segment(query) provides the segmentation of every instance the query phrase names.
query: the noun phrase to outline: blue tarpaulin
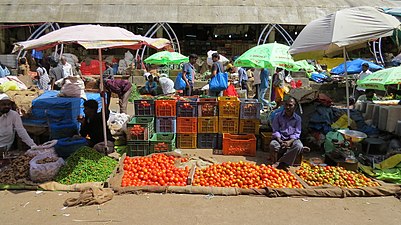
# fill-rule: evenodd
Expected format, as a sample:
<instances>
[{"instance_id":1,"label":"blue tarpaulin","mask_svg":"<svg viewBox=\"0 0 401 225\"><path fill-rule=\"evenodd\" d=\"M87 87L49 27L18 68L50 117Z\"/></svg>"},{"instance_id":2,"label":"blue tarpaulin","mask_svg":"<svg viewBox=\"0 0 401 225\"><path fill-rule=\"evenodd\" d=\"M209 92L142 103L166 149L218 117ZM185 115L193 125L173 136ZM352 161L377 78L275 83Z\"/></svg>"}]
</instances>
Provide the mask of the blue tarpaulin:
<instances>
[{"instance_id":1,"label":"blue tarpaulin","mask_svg":"<svg viewBox=\"0 0 401 225\"><path fill-rule=\"evenodd\" d=\"M383 67L368 61L359 58L352 61L347 61L347 73L350 74L356 74L361 72L362 70L362 64L364 63L368 63L369 65L369 70L373 72L374 71L378 70L383 69ZM344 74L344 63L341 64L334 68L329 72L332 74Z\"/></svg>"},{"instance_id":2,"label":"blue tarpaulin","mask_svg":"<svg viewBox=\"0 0 401 225\"><path fill-rule=\"evenodd\" d=\"M38 123L44 123L63 122L70 121L76 124L79 128L79 124L76 118L80 115L83 115L83 106L84 100L80 98L64 97L57 97L58 91L47 91L32 101L32 116L30 119L35 121ZM93 99L99 102L99 109L101 109L101 98L99 93L86 93L86 95L88 100Z\"/></svg>"}]
</instances>

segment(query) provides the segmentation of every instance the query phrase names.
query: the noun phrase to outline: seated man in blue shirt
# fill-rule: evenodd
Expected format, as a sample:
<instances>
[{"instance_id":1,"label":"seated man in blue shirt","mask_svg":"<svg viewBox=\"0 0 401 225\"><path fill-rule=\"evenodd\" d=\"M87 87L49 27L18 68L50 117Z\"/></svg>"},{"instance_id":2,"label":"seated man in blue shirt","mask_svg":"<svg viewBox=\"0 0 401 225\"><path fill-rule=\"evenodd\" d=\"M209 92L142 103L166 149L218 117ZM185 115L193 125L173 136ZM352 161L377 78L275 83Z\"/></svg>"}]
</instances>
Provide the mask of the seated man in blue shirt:
<instances>
[{"instance_id":1,"label":"seated man in blue shirt","mask_svg":"<svg viewBox=\"0 0 401 225\"><path fill-rule=\"evenodd\" d=\"M301 117L295 113L297 103L294 97L290 97L285 101L284 110L276 115L272 123L273 132L272 136L272 140L270 144L270 151L272 155L275 151L280 156L277 163L274 164L275 167L282 169L293 165L295 160L299 153L301 153L303 149L303 145L300 140L301 130Z\"/></svg>"},{"instance_id":2,"label":"seated man in blue shirt","mask_svg":"<svg viewBox=\"0 0 401 225\"><path fill-rule=\"evenodd\" d=\"M154 79L152 75L150 75L149 74L148 79L145 84L145 94L151 94L152 96L156 96L157 94L157 83Z\"/></svg>"}]
</instances>

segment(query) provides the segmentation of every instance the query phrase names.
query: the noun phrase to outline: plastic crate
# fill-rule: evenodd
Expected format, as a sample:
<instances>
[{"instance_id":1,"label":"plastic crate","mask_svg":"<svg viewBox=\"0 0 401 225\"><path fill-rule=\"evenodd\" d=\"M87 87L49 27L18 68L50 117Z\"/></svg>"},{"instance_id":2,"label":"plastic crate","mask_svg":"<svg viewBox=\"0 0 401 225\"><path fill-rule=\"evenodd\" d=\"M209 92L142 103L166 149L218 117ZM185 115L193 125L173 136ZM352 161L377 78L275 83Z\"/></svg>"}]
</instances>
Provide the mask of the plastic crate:
<instances>
[{"instance_id":1,"label":"plastic crate","mask_svg":"<svg viewBox=\"0 0 401 225\"><path fill-rule=\"evenodd\" d=\"M252 156L256 156L256 139L255 135L251 134L245 135L238 135L226 134L227 133L223 134L223 154L226 155L231 155Z\"/></svg>"},{"instance_id":2,"label":"plastic crate","mask_svg":"<svg viewBox=\"0 0 401 225\"><path fill-rule=\"evenodd\" d=\"M149 140L152 136L154 132L154 118L152 117L135 117L128 123L127 124L127 140ZM136 134L131 133L131 129L135 127L135 126L139 126L143 128L144 128L143 132L139 132Z\"/></svg>"},{"instance_id":3,"label":"plastic crate","mask_svg":"<svg viewBox=\"0 0 401 225\"><path fill-rule=\"evenodd\" d=\"M197 118L195 117L181 117L177 118L177 133L197 133Z\"/></svg>"},{"instance_id":4,"label":"plastic crate","mask_svg":"<svg viewBox=\"0 0 401 225\"><path fill-rule=\"evenodd\" d=\"M177 102L177 117L197 117L197 99L189 99L189 101L183 101L181 100Z\"/></svg>"},{"instance_id":5,"label":"plastic crate","mask_svg":"<svg viewBox=\"0 0 401 225\"><path fill-rule=\"evenodd\" d=\"M239 134L254 134L258 135L259 133L260 124L260 120L258 119L240 119L239 126Z\"/></svg>"},{"instance_id":6,"label":"plastic crate","mask_svg":"<svg viewBox=\"0 0 401 225\"><path fill-rule=\"evenodd\" d=\"M241 99L240 106L240 118L243 119L260 119L260 117L261 103L256 99Z\"/></svg>"},{"instance_id":7,"label":"plastic crate","mask_svg":"<svg viewBox=\"0 0 401 225\"><path fill-rule=\"evenodd\" d=\"M197 147L197 134L177 134L177 148L184 149L193 149Z\"/></svg>"},{"instance_id":8,"label":"plastic crate","mask_svg":"<svg viewBox=\"0 0 401 225\"><path fill-rule=\"evenodd\" d=\"M146 141L142 140L136 140L132 141L127 141L127 153L130 157L137 156L145 156L149 154L150 154L149 148L150 148L149 142L147 139Z\"/></svg>"},{"instance_id":9,"label":"plastic crate","mask_svg":"<svg viewBox=\"0 0 401 225\"><path fill-rule=\"evenodd\" d=\"M197 139L197 147L200 149L214 149L218 147L218 134L208 134L204 133L206 134L198 134Z\"/></svg>"},{"instance_id":10,"label":"plastic crate","mask_svg":"<svg viewBox=\"0 0 401 225\"><path fill-rule=\"evenodd\" d=\"M270 143L272 139L272 132L261 132L261 138L262 142L261 145L262 151L267 152L269 152L269 149Z\"/></svg>"},{"instance_id":11,"label":"plastic crate","mask_svg":"<svg viewBox=\"0 0 401 225\"><path fill-rule=\"evenodd\" d=\"M213 117L199 117L198 120L198 133L218 133L219 129L218 118L217 116Z\"/></svg>"},{"instance_id":12,"label":"plastic crate","mask_svg":"<svg viewBox=\"0 0 401 225\"><path fill-rule=\"evenodd\" d=\"M176 145L176 136L175 134L165 133L155 133L151 139L150 140L150 153L169 152L174 150Z\"/></svg>"},{"instance_id":13,"label":"plastic crate","mask_svg":"<svg viewBox=\"0 0 401 225\"><path fill-rule=\"evenodd\" d=\"M225 133L238 134L239 126L239 120L240 119L236 118L220 117L219 120L219 133Z\"/></svg>"},{"instance_id":14,"label":"plastic crate","mask_svg":"<svg viewBox=\"0 0 401 225\"><path fill-rule=\"evenodd\" d=\"M156 132L159 133L176 133L176 117L160 117L156 118Z\"/></svg>"},{"instance_id":15,"label":"plastic crate","mask_svg":"<svg viewBox=\"0 0 401 225\"><path fill-rule=\"evenodd\" d=\"M224 96L218 98L219 103L219 117L239 117L240 109L240 102L238 98L236 97L230 97Z\"/></svg>"},{"instance_id":16,"label":"plastic crate","mask_svg":"<svg viewBox=\"0 0 401 225\"><path fill-rule=\"evenodd\" d=\"M218 116L218 103L217 98L200 98L198 101L198 117L209 117Z\"/></svg>"},{"instance_id":17,"label":"plastic crate","mask_svg":"<svg viewBox=\"0 0 401 225\"><path fill-rule=\"evenodd\" d=\"M176 107L177 101L175 100L157 100L155 101L156 115L158 117L176 117Z\"/></svg>"},{"instance_id":18,"label":"plastic crate","mask_svg":"<svg viewBox=\"0 0 401 225\"><path fill-rule=\"evenodd\" d=\"M134 100L134 112L135 116L154 116L155 114L155 104L153 99L143 99L139 100Z\"/></svg>"}]
</instances>

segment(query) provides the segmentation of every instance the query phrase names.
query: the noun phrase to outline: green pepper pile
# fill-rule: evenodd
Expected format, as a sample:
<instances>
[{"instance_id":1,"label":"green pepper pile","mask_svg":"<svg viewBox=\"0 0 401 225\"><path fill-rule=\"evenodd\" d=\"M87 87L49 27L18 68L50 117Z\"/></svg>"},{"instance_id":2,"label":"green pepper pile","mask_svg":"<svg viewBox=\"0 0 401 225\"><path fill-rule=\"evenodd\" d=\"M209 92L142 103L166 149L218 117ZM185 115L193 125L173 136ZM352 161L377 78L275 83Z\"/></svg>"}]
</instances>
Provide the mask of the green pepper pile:
<instances>
[{"instance_id":1,"label":"green pepper pile","mask_svg":"<svg viewBox=\"0 0 401 225\"><path fill-rule=\"evenodd\" d=\"M60 183L69 185L72 184L90 182L102 182L106 181L109 176L112 172L118 163L117 161L111 158L100 153L89 147L82 147L78 150L67 159L66 163L60 170L58 174L55 179L55 181Z\"/></svg>"}]
</instances>

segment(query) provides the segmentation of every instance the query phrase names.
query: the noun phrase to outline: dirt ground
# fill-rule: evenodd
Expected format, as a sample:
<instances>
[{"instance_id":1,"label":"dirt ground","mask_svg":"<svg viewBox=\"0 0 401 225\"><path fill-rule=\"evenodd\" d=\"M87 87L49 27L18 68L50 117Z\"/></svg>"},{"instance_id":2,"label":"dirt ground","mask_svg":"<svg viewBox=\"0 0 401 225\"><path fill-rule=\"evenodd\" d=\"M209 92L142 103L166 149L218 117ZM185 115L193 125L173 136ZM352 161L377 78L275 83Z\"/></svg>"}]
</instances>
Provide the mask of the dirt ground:
<instances>
[{"instance_id":1,"label":"dirt ground","mask_svg":"<svg viewBox=\"0 0 401 225\"><path fill-rule=\"evenodd\" d=\"M301 224L352 225L368 225L372 224L399 225L401 220L401 201L393 197L373 198L352 198L338 199L316 198L271 198L255 196L222 197L202 195L150 194L115 196L111 201L99 206L94 206L63 208L63 202L70 197L76 197L79 193L20 191L0 191L0 212L1 224L5 225L28 224L112 224L208 224L276 224L297 225Z\"/></svg>"}]
</instances>

